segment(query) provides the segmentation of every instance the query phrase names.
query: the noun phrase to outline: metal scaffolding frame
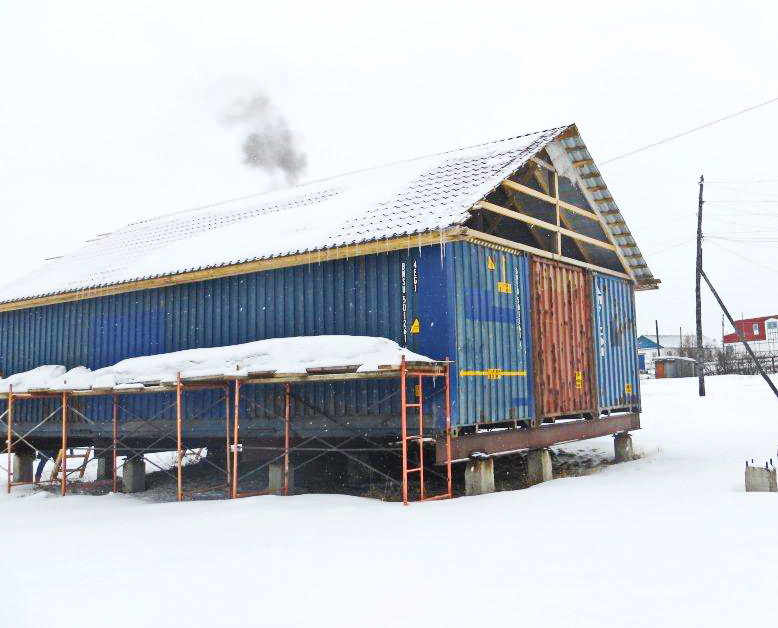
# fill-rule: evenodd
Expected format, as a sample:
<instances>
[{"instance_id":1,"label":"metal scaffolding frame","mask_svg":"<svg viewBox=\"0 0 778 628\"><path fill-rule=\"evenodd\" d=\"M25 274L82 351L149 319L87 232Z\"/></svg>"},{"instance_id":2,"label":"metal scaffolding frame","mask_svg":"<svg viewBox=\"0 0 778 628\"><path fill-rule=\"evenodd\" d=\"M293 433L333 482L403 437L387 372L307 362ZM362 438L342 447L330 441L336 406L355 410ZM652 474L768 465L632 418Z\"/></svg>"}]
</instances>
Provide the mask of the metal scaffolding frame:
<instances>
[{"instance_id":1,"label":"metal scaffolding frame","mask_svg":"<svg viewBox=\"0 0 778 628\"><path fill-rule=\"evenodd\" d=\"M176 480L176 500L181 501L199 492L185 490L183 469L185 460L191 455L187 448L185 431L188 418L184 416L185 391L222 390L224 395L198 414L224 402L226 464L224 468L197 454L198 459L203 460L225 475L225 484L199 491L222 488L226 497L235 498L266 493L270 491L239 491L239 480L262 469L279 460L283 461L281 494L290 494L291 452L312 453L313 457L300 463L299 468L328 453L341 454L402 488L403 504L409 504L409 475L418 472L420 480L420 502L452 497L451 420L449 362L408 363L403 359L399 367L391 367L365 373L319 370L313 373L262 377L228 377L185 380L178 374L174 386L156 385L118 390L50 391L14 392L0 393L7 401L7 408L0 416L0 423L6 426L6 440L8 492L16 485L34 482L14 482L12 464L13 449L21 443L33 450L37 449L26 439L59 413L61 422L60 438L62 452L68 449L68 415L72 412L88 423L97 423L70 404L71 398L108 396L112 398L111 424L111 445L95 449L95 459L110 450L112 462L112 491L118 491L118 470L131 460L142 458L159 443L176 441L175 474L148 459L150 464ZM369 464L354 454L367 452L390 451L396 454L396 449L386 447L292 393L292 384L399 378L402 478L398 480ZM283 385L283 415L278 417L283 421L283 446L256 447L280 452L241 477L237 458L243 447L240 441L241 391L246 385ZM446 445L448 454L445 469L446 492L432 496L426 495L424 473L424 444L436 440L425 436L423 387L425 379L444 378L445 412L445 428L438 436ZM292 445L293 430L291 408L293 398L311 409L326 420L353 431L354 435L345 438L338 446L317 435L304 437ZM24 399L59 399L60 405L24 434L18 434L14 428L14 404ZM175 403L168 404L152 417L146 418L136 415L119 401L124 395L166 393L175 395ZM134 447L127 440L134 434L121 432L122 413L133 414L134 420L156 432L156 438L144 448ZM175 405L175 431L165 430L155 420ZM63 456L61 477L58 481L62 496L68 493L67 457ZM418 441L419 467L409 468L409 442ZM408 435L409 409L418 411L418 434ZM408 378L415 378L418 402L408 402ZM353 440L361 440L373 447L347 447ZM129 452L123 463L118 465L119 451ZM230 385L233 381L232 408L230 408Z\"/></svg>"}]
</instances>

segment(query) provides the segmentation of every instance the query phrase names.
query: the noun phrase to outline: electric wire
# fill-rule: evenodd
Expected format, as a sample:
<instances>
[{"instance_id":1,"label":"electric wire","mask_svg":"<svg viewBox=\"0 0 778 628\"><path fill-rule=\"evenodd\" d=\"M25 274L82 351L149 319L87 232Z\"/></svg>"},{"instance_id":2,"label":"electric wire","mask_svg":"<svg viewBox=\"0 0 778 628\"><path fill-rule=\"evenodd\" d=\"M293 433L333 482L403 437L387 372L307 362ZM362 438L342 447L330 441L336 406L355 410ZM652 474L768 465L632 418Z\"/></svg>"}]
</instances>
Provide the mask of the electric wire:
<instances>
[{"instance_id":1,"label":"electric wire","mask_svg":"<svg viewBox=\"0 0 778 628\"><path fill-rule=\"evenodd\" d=\"M778 196L778 193L761 192L728 187L723 186L711 185L714 189L721 190L728 190L741 192L751 194L766 196Z\"/></svg>"},{"instance_id":2,"label":"electric wire","mask_svg":"<svg viewBox=\"0 0 778 628\"><path fill-rule=\"evenodd\" d=\"M684 241L673 245L664 249L650 253L644 254L643 257L651 257L690 243L696 240L696 236Z\"/></svg>"},{"instance_id":3,"label":"electric wire","mask_svg":"<svg viewBox=\"0 0 778 628\"><path fill-rule=\"evenodd\" d=\"M684 214L671 219L648 225L635 228L633 231L638 231L647 229L662 225L682 219L687 217L696 215L696 212L689 212L691 213Z\"/></svg>"},{"instance_id":4,"label":"electric wire","mask_svg":"<svg viewBox=\"0 0 778 628\"><path fill-rule=\"evenodd\" d=\"M749 258L727 248L715 242L710 242L715 246L722 249L727 252L762 268L772 272L778 273L778 270L772 268L755 261Z\"/></svg>"},{"instance_id":5,"label":"electric wire","mask_svg":"<svg viewBox=\"0 0 778 628\"><path fill-rule=\"evenodd\" d=\"M748 112L778 101L778 97L776 97L761 103L704 124L664 139L601 162L596 165L598 167L665 143L718 123Z\"/></svg>"}]
</instances>

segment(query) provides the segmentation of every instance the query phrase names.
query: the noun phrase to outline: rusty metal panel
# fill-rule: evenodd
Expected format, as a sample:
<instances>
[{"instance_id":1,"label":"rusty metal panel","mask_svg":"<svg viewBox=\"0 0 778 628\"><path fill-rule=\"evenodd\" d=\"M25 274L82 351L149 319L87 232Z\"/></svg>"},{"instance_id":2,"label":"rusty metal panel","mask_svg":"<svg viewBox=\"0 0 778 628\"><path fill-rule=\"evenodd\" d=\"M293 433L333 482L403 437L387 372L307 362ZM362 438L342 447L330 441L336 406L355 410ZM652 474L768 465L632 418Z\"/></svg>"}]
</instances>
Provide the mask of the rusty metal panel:
<instances>
[{"instance_id":1,"label":"rusty metal panel","mask_svg":"<svg viewBox=\"0 0 778 628\"><path fill-rule=\"evenodd\" d=\"M599 411L628 410L635 411L639 410L640 398L638 368L636 323L633 286L630 281L594 272L593 279L593 290L595 350Z\"/></svg>"},{"instance_id":2,"label":"rusty metal panel","mask_svg":"<svg viewBox=\"0 0 778 628\"><path fill-rule=\"evenodd\" d=\"M562 421L536 428L526 429L500 429L464 435L451 439L451 455L453 461L465 460L477 452L489 455L495 455L546 447L556 444L593 438L640 429L640 415L636 413L612 414L596 420L585 420ZM436 464L446 463L447 452L445 439L441 436L436 439Z\"/></svg>"},{"instance_id":3,"label":"rusty metal panel","mask_svg":"<svg viewBox=\"0 0 778 628\"><path fill-rule=\"evenodd\" d=\"M596 412L596 383L593 361L593 341L591 311L591 278L588 272L579 268L533 256L531 260L533 357L535 377L535 398L538 417L545 418Z\"/></svg>"}]
</instances>

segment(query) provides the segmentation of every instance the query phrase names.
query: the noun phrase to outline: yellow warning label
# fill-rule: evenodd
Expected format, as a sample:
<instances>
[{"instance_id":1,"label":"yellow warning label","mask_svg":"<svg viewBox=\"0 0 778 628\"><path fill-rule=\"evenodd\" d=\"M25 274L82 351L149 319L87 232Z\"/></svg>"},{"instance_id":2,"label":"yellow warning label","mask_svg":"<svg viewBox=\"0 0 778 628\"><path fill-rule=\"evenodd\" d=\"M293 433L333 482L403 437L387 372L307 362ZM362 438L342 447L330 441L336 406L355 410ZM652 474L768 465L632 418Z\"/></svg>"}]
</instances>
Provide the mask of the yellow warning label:
<instances>
[{"instance_id":1,"label":"yellow warning label","mask_svg":"<svg viewBox=\"0 0 778 628\"><path fill-rule=\"evenodd\" d=\"M491 256L487 256L487 266L488 270L492 271L496 269L496 266L494 261Z\"/></svg>"},{"instance_id":2,"label":"yellow warning label","mask_svg":"<svg viewBox=\"0 0 778 628\"><path fill-rule=\"evenodd\" d=\"M627 383L626 385L625 383L625 392L631 394L633 390L632 384L631 383Z\"/></svg>"},{"instance_id":3,"label":"yellow warning label","mask_svg":"<svg viewBox=\"0 0 778 628\"><path fill-rule=\"evenodd\" d=\"M491 380L497 380L502 377L511 376L526 376L526 370L504 370L497 368L490 368L492 369L480 370L463 370L459 372L459 376L484 376Z\"/></svg>"},{"instance_id":4,"label":"yellow warning label","mask_svg":"<svg viewBox=\"0 0 778 628\"><path fill-rule=\"evenodd\" d=\"M498 282L497 284L497 288L498 292L503 293L509 294L512 293L512 287L510 283L506 282Z\"/></svg>"},{"instance_id":5,"label":"yellow warning label","mask_svg":"<svg viewBox=\"0 0 778 628\"><path fill-rule=\"evenodd\" d=\"M575 387L578 388L583 388L583 373L580 372L582 371L576 371L575 374Z\"/></svg>"},{"instance_id":6,"label":"yellow warning label","mask_svg":"<svg viewBox=\"0 0 778 628\"><path fill-rule=\"evenodd\" d=\"M421 396L421 386L417 384L417 385L414 386L414 391L415 395L417 398Z\"/></svg>"},{"instance_id":7,"label":"yellow warning label","mask_svg":"<svg viewBox=\"0 0 778 628\"><path fill-rule=\"evenodd\" d=\"M418 318L414 318L410 328L410 333L412 334L416 334L420 333L420 322Z\"/></svg>"}]
</instances>

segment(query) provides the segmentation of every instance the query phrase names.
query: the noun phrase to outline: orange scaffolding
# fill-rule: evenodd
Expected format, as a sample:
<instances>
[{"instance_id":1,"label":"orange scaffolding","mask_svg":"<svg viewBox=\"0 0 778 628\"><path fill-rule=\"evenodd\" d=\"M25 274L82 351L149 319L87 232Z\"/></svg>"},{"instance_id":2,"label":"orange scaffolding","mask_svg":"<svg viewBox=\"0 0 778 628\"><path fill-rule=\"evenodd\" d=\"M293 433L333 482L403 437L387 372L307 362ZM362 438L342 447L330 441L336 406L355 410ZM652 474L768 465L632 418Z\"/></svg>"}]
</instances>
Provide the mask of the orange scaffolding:
<instances>
[{"instance_id":1,"label":"orange scaffolding","mask_svg":"<svg viewBox=\"0 0 778 628\"><path fill-rule=\"evenodd\" d=\"M35 449L28 439L34 431L59 414L61 423L60 438L63 452L68 449L68 415L74 411L84 420L94 424L85 414L69 406L71 397L112 396L111 446L100 449L99 454L110 450L113 470L111 479L112 491L118 491L119 449L130 452L123 464L148 452L157 444L168 440L176 442L175 480L177 501L182 501L199 491L185 491L183 468L188 455L184 409L186 390L223 390L225 433L225 468L207 461L226 476L224 484L214 488L222 488L226 497L235 498L265 493L269 491L239 491L238 459L243 447L240 441L241 405L241 390L248 385L283 384L283 446L265 448L281 451L276 457L254 469L251 473L277 460L282 460L282 494L289 495L291 466L290 455L292 451L318 453L315 457L329 453L340 453L402 486L403 504L409 504L409 475L419 473L420 501L452 498L451 422L449 362L420 362L408 363L403 359L398 367L389 367L365 373L351 372L324 372L320 369L313 373L260 377L222 377L185 381L178 375L174 386L156 385L135 389L16 393L11 389L0 397L8 399L6 411L0 415L0 424L5 417L8 491L14 486L33 482L14 482L12 460L14 447L20 444ZM378 449L348 449L343 445L357 437L347 438L339 448L318 436L309 436L292 446L292 388L293 384L399 378L402 478L398 481L353 455L357 451L378 451ZM175 433L162 433L151 445L141 449L130 445L121 433L122 396L149 393L175 393ZM445 465L446 492L430 496L426 493L424 471L424 444L435 440L425 434L424 381L444 379L445 413L444 435L448 456ZM24 399L60 399L59 407L24 434L17 434L14 424L14 404ZM59 483L62 496L68 493L68 470L65 456ZM409 444L418 442L418 467L409 467ZM415 381L416 401L408 401L408 379ZM416 412L417 431L409 435L409 422ZM170 471L149 460L153 466L173 477ZM233 408L230 408L230 383L233 387ZM156 416L149 419L136 418L142 423L152 422ZM323 446L315 448L307 444L317 441ZM376 445L370 438L360 435L363 440Z\"/></svg>"}]
</instances>

